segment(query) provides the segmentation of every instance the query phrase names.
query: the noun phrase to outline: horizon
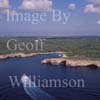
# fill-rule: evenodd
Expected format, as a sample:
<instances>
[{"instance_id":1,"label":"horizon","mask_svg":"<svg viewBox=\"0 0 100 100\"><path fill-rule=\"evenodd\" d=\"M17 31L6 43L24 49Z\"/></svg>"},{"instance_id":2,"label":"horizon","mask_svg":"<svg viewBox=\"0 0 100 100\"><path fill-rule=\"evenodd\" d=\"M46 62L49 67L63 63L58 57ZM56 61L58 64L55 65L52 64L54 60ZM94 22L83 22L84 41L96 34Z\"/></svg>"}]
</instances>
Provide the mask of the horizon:
<instances>
[{"instance_id":1,"label":"horizon","mask_svg":"<svg viewBox=\"0 0 100 100\"><path fill-rule=\"evenodd\" d=\"M0 36L0 38L5 37L6 38L7 37L8 38L13 37L17 38L15 37L20 37L18 38L23 37L31 37L29 38L34 37L39 37L52 38L57 38L55 37L60 38L66 38L77 37L75 38L80 37L100 37L100 35L79 35L67 36L45 36L47 35L43 36L37 36L33 35L35 36L29 35L25 36L21 35L17 36L11 35L13 36L9 35L11 36L4 35L6 36Z\"/></svg>"}]
</instances>

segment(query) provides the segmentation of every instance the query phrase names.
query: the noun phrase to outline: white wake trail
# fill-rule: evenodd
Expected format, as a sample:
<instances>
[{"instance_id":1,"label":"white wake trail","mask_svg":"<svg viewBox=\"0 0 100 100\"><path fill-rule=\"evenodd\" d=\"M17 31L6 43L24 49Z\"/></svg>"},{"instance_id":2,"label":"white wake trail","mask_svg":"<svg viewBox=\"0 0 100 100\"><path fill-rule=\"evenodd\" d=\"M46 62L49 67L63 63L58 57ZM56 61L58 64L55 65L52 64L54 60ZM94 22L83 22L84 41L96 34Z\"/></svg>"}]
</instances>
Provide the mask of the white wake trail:
<instances>
[{"instance_id":1,"label":"white wake trail","mask_svg":"<svg viewBox=\"0 0 100 100\"><path fill-rule=\"evenodd\" d=\"M34 100L56 100L54 98L42 90L36 86L34 82L32 82L28 76L24 75L23 75L21 79L23 86L24 89L27 95L28 95Z\"/></svg>"}]
</instances>

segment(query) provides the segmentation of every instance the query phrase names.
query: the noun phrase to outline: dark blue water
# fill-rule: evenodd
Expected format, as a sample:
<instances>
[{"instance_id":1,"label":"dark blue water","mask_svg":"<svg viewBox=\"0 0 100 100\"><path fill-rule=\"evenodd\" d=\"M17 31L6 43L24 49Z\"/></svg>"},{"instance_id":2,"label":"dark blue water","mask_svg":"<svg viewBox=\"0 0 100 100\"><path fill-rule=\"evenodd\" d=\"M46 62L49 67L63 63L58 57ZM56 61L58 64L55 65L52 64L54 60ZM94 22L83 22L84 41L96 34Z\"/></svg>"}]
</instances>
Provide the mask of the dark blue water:
<instances>
[{"instance_id":1,"label":"dark blue water","mask_svg":"<svg viewBox=\"0 0 100 100\"><path fill-rule=\"evenodd\" d=\"M84 79L85 83L85 87L83 88L77 88L79 87L73 88L69 87L65 88L41 88L41 90L42 90L58 100L100 100L100 69L98 68L99 69L82 68L84 67L78 68L66 67L60 66L56 67L58 66L42 65L40 61L46 58L58 57L58 55L56 54L50 54L48 55L38 55L34 57L26 58L14 58L2 61L0 61L0 100L32 100L25 92L22 85L19 87L12 87L8 76L13 76L17 75L19 79L23 73L26 73L28 75L33 75L37 76L40 75L41 77L42 78L61 79L61 80L66 78L67 79Z\"/></svg>"}]
</instances>

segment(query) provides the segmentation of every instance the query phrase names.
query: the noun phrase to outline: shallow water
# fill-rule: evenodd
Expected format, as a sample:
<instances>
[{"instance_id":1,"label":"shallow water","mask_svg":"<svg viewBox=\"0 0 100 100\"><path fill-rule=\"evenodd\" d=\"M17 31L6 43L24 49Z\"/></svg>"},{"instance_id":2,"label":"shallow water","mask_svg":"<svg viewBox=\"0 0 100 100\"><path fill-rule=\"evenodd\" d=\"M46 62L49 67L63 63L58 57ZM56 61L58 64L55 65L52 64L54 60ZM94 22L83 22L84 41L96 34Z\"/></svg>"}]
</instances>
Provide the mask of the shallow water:
<instances>
[{"instance_id":1,"label":"shallow water","mask_svg":"<svg viewBox=\"0 0 100 100\"><path fill-rule=\"evenodd\" d=\"M73 88L69 87L65 88L41 88L41 90L45 92L51 96L57 99L58 100L100 100L100 69L96 69L84 68L79 68L65 67L67 68L60 66L56 67L56 66L45 65L41 64L41 60L45 59L43 58L54 57L58 57L58 54L51 54L47 55L38 55L34 57L26 58L13 58L6 60L4 60L0 61L0 100L12 100L13 97L13 100L32 100L26 93L24 90L23 86L21 84L21 87L17 87L17 86L13 88L11 85L11 83L8 76L13 76L17 75L19 79L23 73L26 73L28 75L33 75L37 76L40 75L42 79L43 78L48 78L61 79L61 80L66 78L67 79L84 79L85 83L85 87L83 88L77 88L79 87Z\"/></svg>"}]
</instances>

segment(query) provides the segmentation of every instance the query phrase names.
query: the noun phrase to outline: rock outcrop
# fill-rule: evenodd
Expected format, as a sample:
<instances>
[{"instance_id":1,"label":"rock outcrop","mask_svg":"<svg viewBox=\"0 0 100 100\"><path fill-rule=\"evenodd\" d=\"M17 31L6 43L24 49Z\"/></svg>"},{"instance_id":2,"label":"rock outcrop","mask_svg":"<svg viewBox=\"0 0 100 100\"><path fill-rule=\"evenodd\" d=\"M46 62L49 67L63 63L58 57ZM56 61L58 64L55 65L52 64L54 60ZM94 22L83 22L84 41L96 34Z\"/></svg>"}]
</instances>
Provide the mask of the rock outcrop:
<instances>
[{"instance_id":1,"label":"rock outcrop","mask_svg":"<svg viewBox=\"0 0 100 100\"><path fill-rule=\"evenodd\" d=\"M81 66L94 67L100 67L100 61L92 60L81 60L71 59L57 58L51 58L49 59L45 59L42 61L41 62L42 64L46 64L59 65L70 66L77 67Z\"/></svg>"}]
</instances>

